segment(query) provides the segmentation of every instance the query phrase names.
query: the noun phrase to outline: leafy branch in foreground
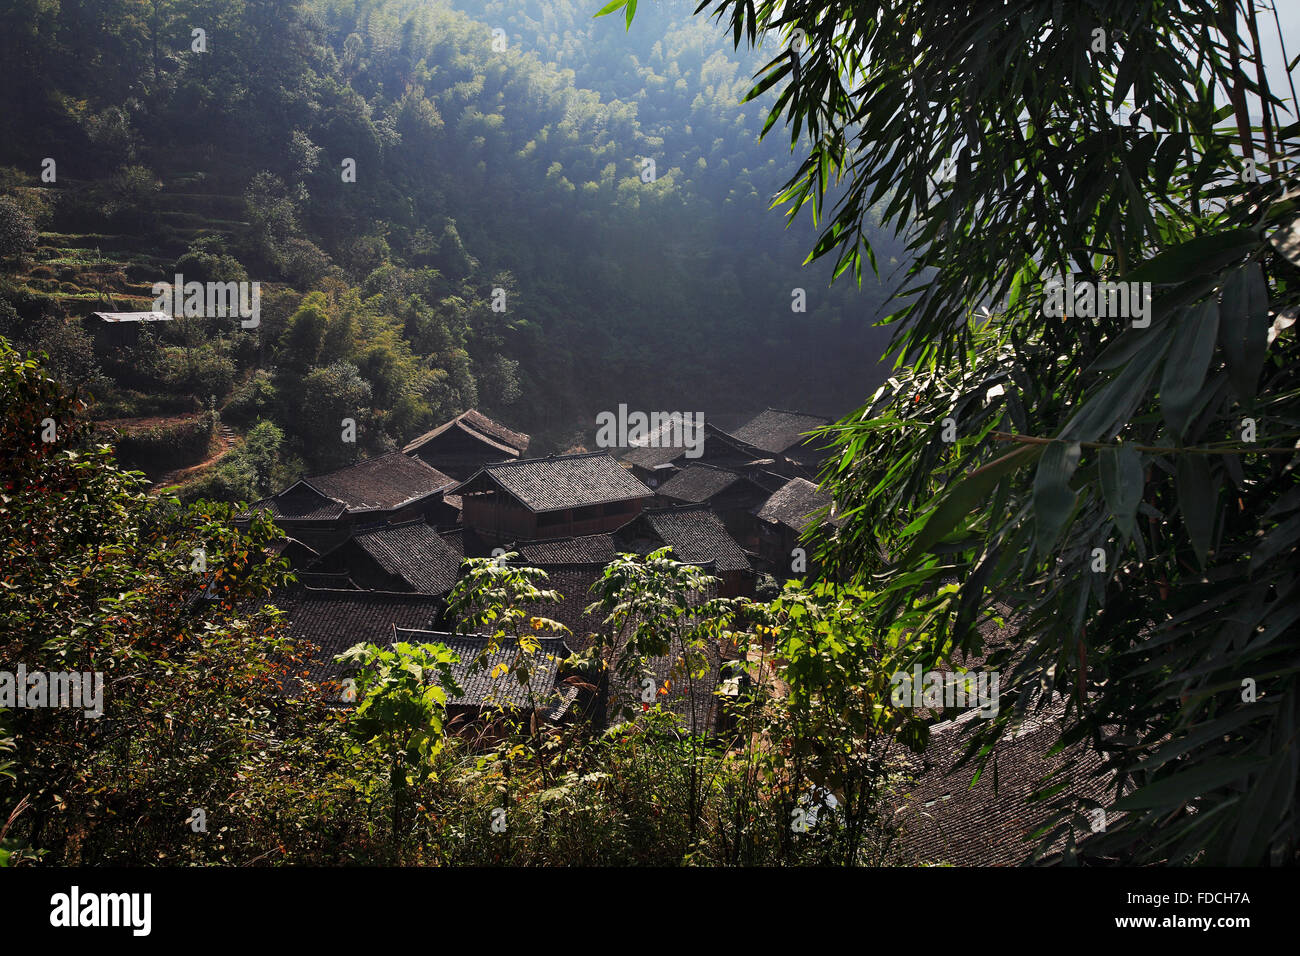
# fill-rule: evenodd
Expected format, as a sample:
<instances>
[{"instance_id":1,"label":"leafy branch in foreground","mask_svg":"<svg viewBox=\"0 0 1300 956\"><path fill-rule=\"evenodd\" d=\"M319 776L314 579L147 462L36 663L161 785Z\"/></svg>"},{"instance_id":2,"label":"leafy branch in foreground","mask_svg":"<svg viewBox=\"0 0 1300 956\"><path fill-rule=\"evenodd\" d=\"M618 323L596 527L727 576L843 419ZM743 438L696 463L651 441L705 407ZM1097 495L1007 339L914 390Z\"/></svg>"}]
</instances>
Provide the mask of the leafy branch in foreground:
<instances>
[{"instance_id":1,"label":"leafy branch in foreground","mask_svg":"<svg viewBox=\"0 0 1300 956\"><path fill-rule=\"evenodd\" d=\"M806 160L779 198L793 216L807 204L822 230L809 258L835 255L837 275L871 257L863 226L877 211L915 254L892 321L897 372L867 405L822 432L835 449L822 476L845 522L815 535L824 565L872 586L871 618L882 630L927 614L934 626L915 632L917 653L927 661L981 646L978 628L996 600L1013 608L1019 639L992 655L1010 702L970 746L977 753L1054 694L1068 702L1063 744L1089 739L1106 754L1120 818L1092 846L1135 862L1294 863L1300 842L1300 751L1294 746L1300 707L1300 498L1293 441L1300 418L1297 344L1300 127L1270 90L1252 2L1102 0L1087 5L917 2L904 7L876 2L704 0L737 44L780 43L751 95L776 94L767 129L784 119ZM1126 312L1044 308L1052 283L1065 277L1152 291L1142 323ZM1075 825L1078 809L1047 785L1058 821L1041 834L1048 843ZM997 445L1010 433L1035 437L1009 453Z\"/></svg>"}]
</instances>

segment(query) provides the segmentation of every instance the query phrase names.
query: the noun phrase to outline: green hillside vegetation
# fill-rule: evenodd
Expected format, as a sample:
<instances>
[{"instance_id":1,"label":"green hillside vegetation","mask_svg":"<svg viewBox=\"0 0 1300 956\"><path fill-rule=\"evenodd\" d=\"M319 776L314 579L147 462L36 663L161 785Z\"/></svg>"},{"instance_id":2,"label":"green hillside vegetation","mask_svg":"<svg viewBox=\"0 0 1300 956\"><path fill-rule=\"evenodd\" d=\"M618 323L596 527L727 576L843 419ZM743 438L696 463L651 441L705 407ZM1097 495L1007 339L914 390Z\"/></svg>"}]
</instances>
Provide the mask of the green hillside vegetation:
<instances>
[{"instance_id":1,"label":"green hillside vegetation","mask_svg":"<svg viewBox=\"0 0 1300 956\"><path fill-rule=\"evenodd\" d=\"M787 150L758 140L763 111L740 104L758 60L744 60L686 3L664 4L631 36L578 3L505 5L408 2L207 2L112 0L94 7L20 2L0 44L0 69L11 106L0 119L0 216L19 232L5 261L0 333L46 351L63 380L95 395L95 415L106 418L198 413L214 402L223 421L243 430L264 419L283 431L285 468L319 468L392 448L455 413L476 406L534 434L541 452L589 441L595 411L618 406L741 412L771 404L840 412L879 380L880 331L870 326L885 298L883 285L830 288L827 268L799 266L809 245L807 227L786 229L766 205L795 166ZM223 318L179 322L96 361L82 323L91 310L148 310L154 284L181 273L187 281L260 281L261 326L251 331ZM267 488L196 485L190 491L260 494ZM338 440L343 417L357 421L357 445ZM806 289L807 312L791 311L794 288ZM205 29L206 52L191 49L193 27ZM505 30L505 51L493 50L493 27ZM654 181L642 181L643 158L655 161ZM46 157L55 160L54 182L41 180ZM344 182L343 163L356 163L356 182Z\"/></svg>"}]
</instances>

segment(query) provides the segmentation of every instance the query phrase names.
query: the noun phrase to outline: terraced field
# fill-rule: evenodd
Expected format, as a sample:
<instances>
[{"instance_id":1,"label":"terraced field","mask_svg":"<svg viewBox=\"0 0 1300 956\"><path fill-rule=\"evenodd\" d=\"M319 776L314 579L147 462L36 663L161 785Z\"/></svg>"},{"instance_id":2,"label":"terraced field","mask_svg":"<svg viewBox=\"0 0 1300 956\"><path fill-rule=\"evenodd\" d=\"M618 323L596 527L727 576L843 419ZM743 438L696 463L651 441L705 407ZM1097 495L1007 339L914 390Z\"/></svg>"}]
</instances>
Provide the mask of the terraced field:
<instances>
[{"instance_id":1,"label":"terraced field","mask_svg":"<svg viewBox=\"0 0 1300 956\"><path fill-rule=\"evenodd\" d=\"M86 221L87 231L78 231L55 199L56 222L64 231L40 232L37 248L30 252L12 278L17 288L44 302L65 321L80 322L92 311L141 311L153 308L153 283L172 280L176 263L198 236L215 234L231 238L249 225L243 218L243 199L228 182L223 193L198 174L181 174L166 181L154 199L156 210L141 228L107 231L111 218L97 217L98 227ZM158 474L155 489L196 481L242 439L224 424L200 453L183 462L169 462L166 474ZM167 423L155 414L102 421L105 432L125 437L155 429ZM61 178L56 188L61 197L81 199L97 187L92 181ZM149 405L148 397L141 396L141 405Z\"/></svg>"},{"instance_id":2,"label":"terraced field","mask_svg":"<svg viewBox=\"0 0 1300 956\"><path fill-rule=\"evenodd\" d=\"M130 232L43 232L27 266L15 276L19 286L52 302L65 317L81 316L97 308L124 311L148 309L153 302L152 284L171 279L174 263L200 235L217 234L229 237L249 224L241 218L244 200L236 194L194 192L193 177L180 177L164 187L156 199L159 210L151 217L148 227ZM84 190L94 185L86 181L68 180L59 184L59 192Z\"/></svg>"}]
</instances>

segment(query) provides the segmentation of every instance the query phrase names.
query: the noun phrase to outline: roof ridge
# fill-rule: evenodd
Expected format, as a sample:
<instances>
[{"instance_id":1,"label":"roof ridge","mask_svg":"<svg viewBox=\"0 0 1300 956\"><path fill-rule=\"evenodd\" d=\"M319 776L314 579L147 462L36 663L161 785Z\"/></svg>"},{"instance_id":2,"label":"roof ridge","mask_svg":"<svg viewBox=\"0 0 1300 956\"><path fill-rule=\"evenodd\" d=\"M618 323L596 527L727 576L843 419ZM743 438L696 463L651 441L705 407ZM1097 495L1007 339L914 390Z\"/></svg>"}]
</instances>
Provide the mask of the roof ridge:
<instances>
[{"instance_id":1,"label":"roof ridge","mask_svg":"<svg viewBox=\"0 0 1300 956\"><path fill-rule=\"evenodd\" d=\"M527 448L531 441L531 435L518 431L497 421L475 407L472 407L421 433L401 446L400 451L404 454L411 455L428 442L454 427L490 444L499 449L518 454ZM480 425L470 418L471 414L486 424Z\"/></svg>"},{"instance_id":2,"label":"roof ridge","mask_svg":"<svg viewBox=\"0 0 1300 956\"><path fill-rule=\"evenodd\" d=\"M472 639L485 641L492 640L492 636L487 634L450 631L421 628L395 627L396 632L436 635L442 637L465 639ZM541 642L552 641L564 644L564 636L560 634L529 635L529 639ZM509 641L519 641L515 637L508 635L497 639L502 643Z\"/></svg>"},{"instance_id":3,"label":"roof ridge","mask_svg":"<svg viewBox=\"0 0 1300 956\"><path fill-rule=\"evenodd\" d=\"M587 538L610 537L615 533L611 531L605 532L596 532L584 535L567 535L555 537L519 539L515 539L510 543L519 544L552 543L558 541L573 540Z\"/></svg>"},{"instance_id":4,"label":"roof ridge","mask_svg":"<svg viewBox=\"0 0 1300 956\"><path fill-rule=\"evenodd\" d=\"M312 478L318 478L336 473L362 464L374 462L396 455L400 455L404 458L412 458L413 456L406 455L399 449L380 454L357 459L347 464L301 476L297 481L308 482ZM431 465L417 458L425 468L436 471Z\"/></svg>"},{"instance_id":5,"label":"roof ridge","mask_svg":"<svg viewBox=\"0 0 1300 956\"><path fill-rule=\"evenodd\" d=\"M727 467L703 461L689 461L680 467L682 471L692 468L706 468L718 471L721 471L743 477L743 473Z\"/></svg>"},{"instance_id":6,"label":"roof ridge","mask_svg":"<svg viewBox=\"0 0 1300 956\"><path fill-rule=\"evenodd\" d=\"M471 476L451 490L451 494L469 494L472 489L496 486L534 513L605 503L651 498L655 493L625 468L606 449L592 452L485 463Z\"/></svg>"},{"instance_id":7,"label":"roof ridge","mask_svg":"<svg viewBox=\"0 0 1300 956\"><path fill-rule=\"evenodd\" d=\"M657 507L646 507L642 509L642 514L649 516L671 513L679 513L685 511L699 510L714 513L711 505L706 502L691 502L671 503Z\"/></svg>"},{"instance_id":8,"label":"roof ridge","mask_svg":"<svg viewBox=\"0 0 1300 956\"><path fill-rule=\"evenodd\" d=\"M474 406L467 409L463 412L456 416L454 420L461 421L471 415L477 416L492 425L519 438L532 438L527 433L521 432L506 425Z\"/></svg>"},{"instance_id":9,"label":"roof ridge","mask_svg":"<svg viewBox=\"0 0 1300 956\"><path fill-rule=\"evenodd\" d=\"M440 596L421 592L404 592L368 589L351 589L313 588L308 586L298 589L303 593L324 596L339 596L376 598L380 597L408 599L417 598L436 598Z\"/></svg>"},{"instance_id":10,"label":"roof ridge","mask_svg":"<svg viewBox=\"0 0 1300 956\"><path fill-rule=\"evenodd\" d=\"M299 484L305 485L326 500L332 501L347 510L350 508L345 501L327 493L322 489L311 483L310 478L318 478L331 472L323 472L315 475L301 477L294 482L282 492L273 495L266 501L271 501L279 497L280 494L286 494Z\"/></svg>"},{"instance_id":11,"label":"roof ridge","mask_svg":"<svg viewBox=\"0 0 1300 956\"><path fill-rule=\"evenodd\" d=\"M811 412L807 412L798 410L780 408L768 406L763 411L772 411L784 414L799 415L797 416L822 419L829 421L834 421L833 417Z\"/></svg>"},{"instance_id":12,"label":"roof ridge","mask_svg":"<svg viewBox=\"0 0 1300 956\"><path fill-rule=\"evenodd\" d=\"M437 534L437 530L423 518L419 517L399 522L392 522L372 528L366 528L355 531L352 536L355 538L365 535L370 535L397 528L403 528L415 525L423 525L429 527L431 531Z\"/></svg>"},{"instance_id":13,"label":"roof ridge","mask_svg":"<svg viewBox=\"0 0 1300 956\"><path fill-rule=\"evenodd\" d=\"M600 450L563 455L553 454L531 458L519 458L496 462L490 462L484 463L480 470L484 470L556 460L573 460L577 459L604 456L614 460L608 449L598 449Z\"/></svg>"}]
</instances>

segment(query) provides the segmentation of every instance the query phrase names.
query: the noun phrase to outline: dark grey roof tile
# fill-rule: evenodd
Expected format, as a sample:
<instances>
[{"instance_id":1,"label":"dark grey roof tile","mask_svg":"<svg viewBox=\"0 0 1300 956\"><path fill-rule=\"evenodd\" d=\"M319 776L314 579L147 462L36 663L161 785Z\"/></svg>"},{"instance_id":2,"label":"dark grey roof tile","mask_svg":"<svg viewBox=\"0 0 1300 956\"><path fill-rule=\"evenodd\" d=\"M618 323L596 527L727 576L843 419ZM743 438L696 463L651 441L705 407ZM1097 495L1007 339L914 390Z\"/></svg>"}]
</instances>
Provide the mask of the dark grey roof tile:
<instances>
[{"instance_id":1,"label":"dark grey roof tile","mask_svg":"<svg viewBox=\"0 0 1300 956\"><path fill-rule=\"evenodd\" d=\"M495 486L502 488L535 513L650 497L654 493L618 463L606 451L582 454L500 462L485 465L471 478L455 489L453 493L463 495Z\"/></svg>"}]
</instances>

